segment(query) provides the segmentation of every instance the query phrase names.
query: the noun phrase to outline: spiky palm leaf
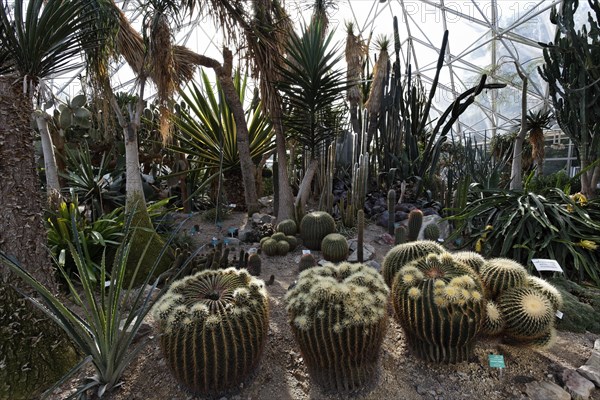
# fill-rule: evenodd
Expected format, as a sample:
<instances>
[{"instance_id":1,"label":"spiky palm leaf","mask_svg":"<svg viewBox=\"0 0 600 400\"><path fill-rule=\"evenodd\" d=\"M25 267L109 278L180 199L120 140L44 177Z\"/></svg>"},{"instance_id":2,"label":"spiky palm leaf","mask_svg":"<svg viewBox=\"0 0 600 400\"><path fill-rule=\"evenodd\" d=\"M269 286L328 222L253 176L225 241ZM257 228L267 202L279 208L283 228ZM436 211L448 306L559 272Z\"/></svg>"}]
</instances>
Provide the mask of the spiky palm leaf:
<instances>
[{"instance_id":1,"label":"spiky palm leaf","mask_svg":"<svg viewBox=\"0 0 600 400\"><path fill-rule=\"evenodd\" d=\"M535 112L531 111L530 110L526 118L526 128L529 132L529 140L532 146L532 156L539 166L541 166L545 155L544 146L544 136L543 129L549 129L554 119L552 112L549 110L545 111L541 109Z\"/></svg>"}]
</instances>

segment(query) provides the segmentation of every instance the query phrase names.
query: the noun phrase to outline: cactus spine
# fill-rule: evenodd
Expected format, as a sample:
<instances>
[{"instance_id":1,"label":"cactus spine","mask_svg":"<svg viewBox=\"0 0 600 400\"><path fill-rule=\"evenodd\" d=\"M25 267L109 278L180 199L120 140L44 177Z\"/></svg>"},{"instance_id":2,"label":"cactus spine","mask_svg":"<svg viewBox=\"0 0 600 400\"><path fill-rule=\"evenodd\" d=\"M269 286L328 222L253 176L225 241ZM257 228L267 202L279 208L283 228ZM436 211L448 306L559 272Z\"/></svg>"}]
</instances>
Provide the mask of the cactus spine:
<instances>
[{"instance_id":1,"label":"cactus spine","mask_svg":"<svg viewBox=\"0 0 600 400\"><path fill-rule=\"evenodd\" d=\"M514 260L503 258L495 258L486 261L480 270L480 274L486 289L486 295L491 299L497 299L503 291L513 287L517 287L525 285L528 277L528 273L524 267Z\"/></svg>"},{"instance_id":2,"label":"cactus spine","mask_svg":"<svg viewBox=\"0 0 600 400\"><path fill-rule=\"evenodd\" d=\"M322 254L324 259L328 261L334 262L340 262L346 260L348 256L349 247L348 243L346 239L343 235L337 233L333 233L328 235L322 240L321 247Z\"/></svg>"},{"instance_id":3,"label":"cactus spine","mask_svg":"<svg viewBox=\"0 0 600 400\"><path fill-rule=\"evenodd\" d=\"M496 303L490 300L486 304L486 316L482 328L482 334L489 336L496 336L502 333L504 329L505 325L505 321L501 311Z\"/></svg>"},{"instance_id":4,"label":"cactus spine","mask_svg":"<svg viewBox=\"0 0 600 400\"><path fill-rule=\"evenodd\" d=\"M481 330L485 315L485 300L482 293L482 284L475 272L465 265L457 261L448 253L442 254L430 254L403 267L395 276L392 288L392 301L397 319L406 334L410 348L418 357L434 362L455 363L467 360L472 352L473 341Z\"/></svg>"},{"instance_id":5,"label":"cactus spine","mask_svg":"<svg viewBox=\"0 0 600 400\"><path fill-rule=\"evenodd\" d=\"M445 252L445 250L442 246L435 242L429 241L416 241L395 246L385 255L382 265L382 274L387 285L391 288L395 274L403 267L410 262L425 256L431 253L438 254Z\"/></svg>"},{"instance_id":6,"label":"cactus spine","mask_svg":"<svg viewBox=\"0 0 600 400\"><path fill-rule=\"evenodd\" d=\"M427 240L437 241L440 237L441 232L439 227L436 223L432 223L427 225L424 229L424 239Z\"/></svg>"},{"instance_id":7,"label":"cactus spine","mask_svg":"<svg viewBox=\"0 0 600 400\"><path fill-rule=\"evenodd\" d=\"M474 270L475 272L480 273L481 268L486 261L481 255L475 252L467 251L462 251L460 252L453 253L453 257L458 260L466 264Z\"/></svg>"},{"instance_id":8,"label":"cactus spine","mask_svg":"<svg viewBox=\"0 0 600 400\"><path fill-rule=\"evenodd\" d=\"M387 195L388 217L388 232L391 236L395 234L395 212L396 196L396 192L394 189L390 189Z\"/></svg>"},{"instance_id":9,"label":"cactus spine","mask_svg":"<svg viewBox=\"0 0 600 400\"><path fill-rule=\"evenodd\" d=\"M555 312L563 307L563 299L561 293L551 284L545 280L534 276L528 276L526 283L527 286L534 288L538 290L548 298L552 304Z\"/></svg>"},{"instance_id":10,"label":"cactus spine","mask_svg":"<svg viewBox=\"0 0 600 400\"><path fill-rule=\"evenodd\" d=\"M365 223L364 210L360 209L362 210L358 210L357 219L358 230L357 237L357 259L359 263L364 262L364 231Z\"/></svg>"},{"instance_id":11,"label":"cactus spine","mask_svg":"<svg viewBox=\"0 0 600 400\"><path fill-rule=\"evenodd\" d=\"M282 221L278 224L276 229L277 231L282 233L287 236L292 236L296 234L297 232L297 226L295 221L291 219L287 219Z\"/></svg>"},{"instance_id":12,"label":"cactus spine","mask_svg":"<svg viewBox=\"0 0 600 400\"><path fill-rule=\"evenodd\" d=\"M416 241L418 238L420 230L422 226L423 219L423 215L422 210L414 209L409 212L408 221L408 226L407 239L410 243L410 241Z\"/></svg>"},{"instance_id":13,"label":"cactus spine","mask_svg":"<svg viewBox=\"0 0 600 400\"><path fill-rule=\"evenodd\" d=\"M300 229L300 234L304 244L308 249L315 250L320 250L321 242L326 235L336 232L335 221L331 215L325 212L317 211L305 215L301 222Z\"/></svg>"},{"instance_id":14,"label":"cactus spine","mask_svg":"<svg viewBox=\"0 0 600 400\"><path fill-rule=\"evenodd\" d=\"M246 380L257 366L262 354L268 328L268 298L262 281L250 276L247 271L230 268L224 270L214 271L204 271L175 282L153 308L153 313L159 324L162 351L173 374L180 382L196 394L207 396L217 396L235 389Z\"/></svg>"},{"instance_id":15,"label":"cactus spine","mask_svg":"<svg viewBox=\"0 0 600 400\"><path fill-rule=\"evenodd\" d=\"M319 268L311 268L301 273L296 286L287 293L285 299L291 327L312 379L326 390L342 392L353 392L372 382L376 376L379 352L385 333L387 322L387 300L388 290L380 275L376 271L364 264L342 263L336 266L329 263Z\"/></svg>"}]
</instances>

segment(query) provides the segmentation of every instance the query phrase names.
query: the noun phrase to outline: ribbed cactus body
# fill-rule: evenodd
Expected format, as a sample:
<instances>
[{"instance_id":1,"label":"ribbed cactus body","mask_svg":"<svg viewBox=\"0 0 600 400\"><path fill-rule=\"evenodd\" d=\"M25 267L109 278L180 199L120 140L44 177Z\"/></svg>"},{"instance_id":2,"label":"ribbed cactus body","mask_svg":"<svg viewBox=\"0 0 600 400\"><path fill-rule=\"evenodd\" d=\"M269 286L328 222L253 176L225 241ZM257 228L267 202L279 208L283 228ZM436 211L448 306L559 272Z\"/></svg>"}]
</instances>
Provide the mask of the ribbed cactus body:
<instances>
[{"instance_id":1,"label":"ribbed cactus body","mask_svg":"<svg viewBox=\"0 0 600 400\"><path fill-rule=\"evenodd\" d=\"M277 247L277 254L283 256L284 256L289 252L290 248L290 246L288 242L284 240L279 240L276 245Z\"/></svg>"},{"instance_id":2,"label":"ribbed cactus body","mask_svg":"<svg viewBox=\"0 0 600 400\"><path fill-rule=\"evenodd\" d=\"M486 261L480 269L480 274L486 289L486 295L491 299L497 299L502 292L513 287L517 287L525 285L529 275L526 269L520 264L514 260L503 258L494 258Z\"/></svg>"},{"instance_id":3,"label":"ribbed cactus body","mask_svg":"<svg viewBox=\"0 0 600 400\"><path fill-rule=\"evenodd\" d=\"M482 267L486 260L479 254L475 252L469 251L462 251L460 252L452 253L454 258L458 260L465 263L472 268L475 272L479 273Z\"/></svg>"},{"instance_id":4,"label":"ribbed cactus body","mask_svg":"<svg viewBox=\"0 0 600 400\"><path fill-rule=\"evenodd\" d=\"M407 229L408 227L407 238L408 241L413 241L417 240L423 221L423 215L422 210L414 209L409 212Z\"/></svg>"},{"instance_id":5,"label":"ribbed cactus body","mask_svg":"<svg viewBox=\"0 0 600 400\"><path fill-rule=\"evenodd\" d=\"M559 290L551 284L545 280L538 277L533 276L529 276L526 282L527 286L534 288L538 290L548 298L552 304L555 312L559 310L563 307L563 299L561 294Z\"/></svg>"},{"instance_id":6,"label":"ribbed cactus body","mask_svg":"<svg viewBox=\"0 0 600 400\"><path fill-rule=\"evenodd\" d=\"M445 249L437 243L432 241L416 241L397 245L391 249L384 258L382 265L382 273L385 281L388 286L391 287L394 276L400 269L410 262L427 255L431 253L438 254L445 252Z\"/></svg>"},{"instance_id":7,"label":"ribbed cactus body","mask_svg":"<svg viewBox=\"0 0 600 400\"><path fill-rule=\"evenodd\" d=\"M299 264L299 272L301 272L309 268L311 268L317 266L317 262L315 258L312 254L304 254L300 257Z\"/></svg>"},{"instance_id":8,"label":"ribbed cactus body","mask_svg":"<svg viewBox=\"0 0 600 400\"><path fill-rule=\"evenodd\" d=\"M481 331L485 315L485 302L482 292L482 285L476 274L464 264L458 262L448 253L443 254L431 254L415 261L402 268L395 277L392 288L392 302L397 320L405 332L410 348L418 357L434 362L454 363L468 360L471 354L474 340Z\"/></svg>"},{"instance_id":9,"label":"ribbed cactus body","mask_svg":"<svg viewBox=\"0 0 600 400\"><path fill-rule=\"evenodd\" d=\"M407 228L404 226L400 225L395 228L394 237L395 235L395 245L403 244L407 242Z\"/></svg>"},{"instance_id":10,"label":"ribbed cactus body","mask_svg":"<svg viewBox=\"0 0 600 400\"><path fill-rule=\"evenodd\" d=\"M298 241L295 236L285 236L283 240L285 240L289 245L289 251L291 251L295 250L298 244Z\"/></svg>"},{"instance_id":11,"label":"ribbed cactus body","mask_svg":"<svg viewBox=\"0 0 600 400\"><path fill-rule=\"evenodd\" d=\"M512 343L515 344L535 348L540 350L545 349L552 347L555 343L557 338L557 334L556 329L553 327L543 335L537 338L525 340L516 340Z\"/></svg>"},{"instance_id":12,"label":"ribbed cactus body","mask_svg":"<svg viewBox=\"0 0 600 400\"><path fill-rule=\"evenodd\" d=\"M358 229L357 236L357 259L360 263L364 262L364 235L365 219L364 212L362 209L357 211L357 231Z\"/></svg>"},{"instance_id":13,"label":"ribbed cactus body","mask_svg":"<svg viewBox=\"0 0 600 400\"><path fill-rule=\"evenodd\" d=\"M265 241L261 244L261 248L264 253L268 256L273 256L278 254L278 242L271 238Z\"/></svg>"},{"instance_id":14,"label":"ribbed cactus body","mask_svg":"<svg viewBox=\"0 0 600 400\"><path fill-rule=\"evenodd\" d=\"M395 218L396 192L394 189L390 189L387 195L388 217L388 232L390 235L394 235L395 225Z\"/></svg>"},{"instance_id":15,"label":"ribbed cactus body","mask_svg":"<svg viewBox=\"0 0 600 400\"><path fill-rule=\"evenodd\" d=\"M322 241L324 237L331 233L336 233L336 228L335 221L331 215L325 212L317 211L319 212L312 212L305 215L300 224L300 235L303 241L304 246L312 250L320 250L321 241Z\"/></svg>"},{"instance_id":16,"label":"ribbed cactus body","mask_svg":"<svg viewBox=\"0 0 600 400\"><path fill-rule=\"evenodd\" d=\"M229 268L224 270L214 271L205 271L174 282L168 291L157 303L153 309L154 316L159 322L161 345L164 356L174 376L193 393L205 396L217 396L236 389L245 381L256 368L262 355L268 328L268 299L263 282L250 276L247 271Z\"/></svg>"},{"instance_id":17,"label":"ribbed cactus body","mask_svg":"<svg viewBox=\"0 0 600 400\"><path fill-rule=\"evenodd\" d=\"M543 293L536 289L529 287L515 287L505 290L498 300L498 306L502 312L506 322L505 333L510 337L522 340L529 340L538 338L547 334L553 326L554 320L554 311L551 303Z\"/></svg>"},{"instance_id":18,"label":"ribbed cactus body","mask_svg":"<svg viewBox=\"0 0 600 400\"><path fill-rule=\"evenodd\" d=\"M272 239L276 241L286 240L285 239L286 235L285 234L281 232L277 232L272 235L271 238Z\"/></svg>"},{"instance_id":19,"label":"ribbed cactus body","mask_svg":"<svg viewBox=\"0 0 600 400\"><path fill-rule=\"evenodd\" d=\"M246 268L251 275L254 276L259 276L261 272L262 263L261 259L259 255L255 253L253 253L248 255L246 264Z\"/></svg>"},{"instance_id":20,"label":"ribbed cactus body","mask_svg":"<svg viewBox=\"0 0 600 400\"><path fill-rule=\"evenodd\" d=\"M489 300L486 304L486 316L482 328L482 334L489 336L496 336L502 333L504 329L505 325L505 321L502 313L495 302Z\"/></svg>"},{"instance_id":21,"label":"ribbed cactus body","mask_svg":"<svg viewBox=\"0 0 600 400\"><path fill-rule=\"evenodd\" d=\"M379 350L384 337L387 323L387 301L388 289L379 274L368 265L344 263L337 265L329 263L322 267L308 269L301 273L296 286L289 291L286 296L287 309L291 327L312 379L327 391L354 392L373 382L377 372Z\"/></svg>"},{"instance_id":22,"label":"ribbed cactus body","mask_svg":"<svg viewBox=\"0 0 600 400\"><path fill-rule=\"evenodd\" d=\"M324 259L328 261L335 262L340 262L346 260L348 256L349 248L348 241L342 234L333 233L328 235L322 240L321 247L322 254Z\"/></svg>"},{"instance_id":23,"label":"ribbed cactus body","mask_svg":"<svg viewBox=\"0 0 600 400\"><path fill-rule=\"evenodd\" d=\"M296 234L297 232L297 226L295 221L291 219L287 219L282 221L276 227L277 231L282 233L287 236L292 236Z\"/></svg>"},{"instance_id":24,"label":"ribbed cactus body","mask_svg":"<svg viewBox=\"0 0 600 400\"><path fill-rule=\"evenodd\" d=\"M423 233L423 237L426 241L427 240L437 241L440 237L441 232L439 227L436 223L432 223L427 225L424 229Z\"/></svg>"}]
</instances>

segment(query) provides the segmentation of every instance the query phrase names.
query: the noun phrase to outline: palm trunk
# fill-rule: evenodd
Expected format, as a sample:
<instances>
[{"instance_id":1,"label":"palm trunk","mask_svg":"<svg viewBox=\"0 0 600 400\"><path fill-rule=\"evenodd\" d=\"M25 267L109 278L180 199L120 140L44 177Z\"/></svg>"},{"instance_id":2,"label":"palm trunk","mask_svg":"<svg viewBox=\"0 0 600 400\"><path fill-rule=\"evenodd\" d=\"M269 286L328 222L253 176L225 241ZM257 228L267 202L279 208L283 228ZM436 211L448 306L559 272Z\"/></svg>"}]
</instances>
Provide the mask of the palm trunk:
<instances>
[{"instance_id":1,"label":"palm trunk","mask_svg":"<svg viewBox=\"0 0 600 400\"><path fill-rule=\"evenodd\" d=\"M139 152L137 134L136 130L130 124L124 128L125 144L126 186L126 208L128 212L132 210L133 206L144 207L145 209L145 199L140 171ZM136 204L142 202L142 204Z\"/></svg>"},{"instance_id":2,"label":"palm trunk","mask_svg":"<svg viewBox=\"0 0 600 400\"><path fill-rule=\"evenodd\" d=\"M287 159L285 140L280 110L277 111L278 115L272 115L276 139L276 144L277 158L279 163L278 174L278 197L279 197L277 213L277 221L281 221L287 219L295 219L294 198L290 184L287 169Z\"/></svg>"},{"instance_id":3,"label":"palm trunk","mask_svg":"<svg viewBox=\"0 0 600 400\"><path fill-rule=\"evenodd\" d=\"M37 110L34 114L37 127L40 133L42 149L44 158L46 181L46 187L48 199L48 204L51 209L56 209L60 196L60 185L57 165L52 138L49 132L48 125L47 114L41 110Z\"/></svg>"},{"instance_id":4,"label":"palm trunk","mask_svg":"<svg viewBox=\"0 0 600 400\"><path fill-rule=\"evenodd\" d=\"M523 185L522 178L522 150L526 132L527 104L527 93L528 79L522 71L521 72L520 66L515 63L517 71L523 82L522 87L521 112L521 125L520 130L515 140L513 151L513 157L511 167L510 190L522 189Z\"/></svg>"}]
</instances>

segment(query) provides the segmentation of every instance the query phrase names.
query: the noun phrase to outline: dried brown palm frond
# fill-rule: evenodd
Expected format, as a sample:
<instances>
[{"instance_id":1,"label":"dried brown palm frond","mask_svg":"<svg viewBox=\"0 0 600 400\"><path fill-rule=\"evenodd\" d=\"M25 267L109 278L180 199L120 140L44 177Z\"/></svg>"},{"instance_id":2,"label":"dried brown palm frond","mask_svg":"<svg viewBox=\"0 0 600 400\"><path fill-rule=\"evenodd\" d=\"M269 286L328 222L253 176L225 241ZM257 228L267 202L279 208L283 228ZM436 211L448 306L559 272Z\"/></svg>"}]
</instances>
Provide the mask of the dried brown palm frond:
<instances>
[{"instance_id":1,"label":"dried brown palm frond","mask_svg":"<svg viewBox=\"0 0 600 400\"><path fill-rule=\"evenodd\" d=\"M349 82L354 82L347 92L347 98L351 106L357 106L361 104L363 99L361 90L359 84L362 74L362 69L365 58L367 54L367 48L364 42L359 35L354 35L354 25L351 21L346 24L347 34L345 52L345 57L347 64L347 78Z\"/></svg>"},{"instance_id":2,"label":"dried brown palm frond","mask_svg":"<svg viewBox=\"0 0 600 400\"><path fill-rule=\"evenodd\" d=\"M388 50L389 44L389 40L386 36L381 36L376 40L376 45L379 49L379 55L373 69L373 78L368 98L365 103L365 107L370 113L375 114L380 111L381 101L384 85L384 81L386 77L389 60L389 55Z\"/></svg>"},{"instance_id":3,"label":"dried brown palm frond","mask_svg":"<svg viewBox=\"0 0 600 400\"><path fill-rule=\"evenodd\" d=\"M550 128L553 118L552 113L549 111L538 110L537 112L529 112L526 118L526 127L529 132L529 141L532 147L532 156L538 166L540 170L545 156L544 141L544 134L543 130Z\"/></svg>"}]
</instances>

